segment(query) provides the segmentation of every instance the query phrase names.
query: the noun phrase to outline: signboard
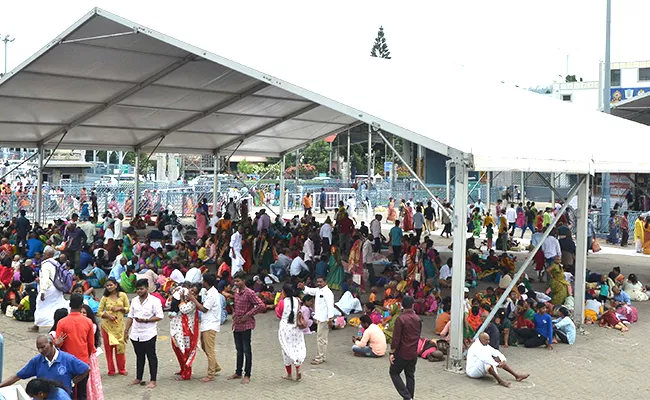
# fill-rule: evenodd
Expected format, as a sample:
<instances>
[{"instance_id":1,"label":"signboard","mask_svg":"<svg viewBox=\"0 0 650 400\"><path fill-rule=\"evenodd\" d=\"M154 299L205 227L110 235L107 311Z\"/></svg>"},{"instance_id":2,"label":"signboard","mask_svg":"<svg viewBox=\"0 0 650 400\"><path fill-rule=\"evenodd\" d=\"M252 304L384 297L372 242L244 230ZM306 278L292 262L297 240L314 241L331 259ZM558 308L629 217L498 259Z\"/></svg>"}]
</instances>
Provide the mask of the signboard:
<instances>
[{"instance_id":1,"label":"signboard","mask_svg":"<svg viewBox=\"0 0 650 400\"><path fill-rule=\"evenodd\" d=\"M327 173L319 173L319 177L327 177Z\"/></svg>"},{"instance_id":2,"label":"signboard","mask_svg":"<svg viewBox=\"0 0 650 400\"><path fill-rule=\"evenodd\" d=\"M392 162L384 162L384 172L390 172L392 168L393 164Z\"/></svg>"},{"instance_id":3,"label":"signboard","mask_svg":"<svg viewBox=\"0 0 650 400\"><path fill-rule=\"evenodd\" d=\"M636 88L614 88L610 89L610 100L612 104L615 104L622 101L627 100L640 95L650 92L650 87L638 87Z\"/></svg>"}]
</instances>

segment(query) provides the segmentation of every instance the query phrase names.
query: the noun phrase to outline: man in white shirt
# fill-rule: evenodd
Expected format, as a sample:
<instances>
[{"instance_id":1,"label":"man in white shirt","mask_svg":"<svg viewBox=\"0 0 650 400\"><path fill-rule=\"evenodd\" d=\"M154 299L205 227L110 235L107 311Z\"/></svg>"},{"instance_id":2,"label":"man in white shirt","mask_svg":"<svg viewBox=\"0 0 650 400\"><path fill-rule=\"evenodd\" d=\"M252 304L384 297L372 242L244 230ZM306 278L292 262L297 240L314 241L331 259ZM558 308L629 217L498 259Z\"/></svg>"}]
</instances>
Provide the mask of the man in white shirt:
<instances>
[{"instance_id":1,"label":"man in white shirt","mask_svg":"<svg viewBox=\"0 0 650 400\"><path fill-rule=\"evenodd\" d=\"M452 258L449 258L446 264L441 267L439 275L439 282L440 286L445 287L451 287L452 269Z\"/></svg>"},{"instance_id":2,"label":"man in white shirt","mask_svg":"<svg viewBox=\"0 0 650 400\"><path fill-rule=\"evenodd\" d=\"M370 226L369 226L373 241L374 241L373 246L373 251L378 254L381 250L381 225L382 215L377 214L374 219L370 222Z\"/></svg>"},{"instance_id":3,"label":"man in white shirt","mask_svg":"<svg viewBox=\"0 0 650 400\"><path fill-rule=\"evenodd\" d=\"M312 295L315 299L314 308L314 321L317 322L317 348L318 354L311 363L313 365L318 365L326 361L326 356L329 330L332 325L332 321L334 316L334 295L327 285L327 283L324 277L317 277L316 282L317 288L313 288L305 287L303 282L297 286L306 294Z\"/></svg>"},{"instance_id":4,"label":"man in white shirt","mask_svg":"<svg viewBox=\"0 0 650 400\"><path fill-rule=\"evenodd\" d=\"M94 242L94 238L97 232L95 225L91 220L84 220L79 226L83 231L86 235L86 244L91 244Z\"/></svg>"},{"instance_id":5,"label":"man in white shirt","mask_svg":"<svg viewBox=\"0 0 650 400\"><path fill-rule=\"evenodd\" d=\"M290 273L291 277L300 277L302 278L309 274L310 269L308 265L304 261L302 257L304 257L304 253L301 252L299 256L295 257L292 261L290 267Z\"/></svg>"},{"instance_id":6,"label":"man in white shirt","mask_svg":"<svg viewBox=\"0 0 650 400\"><path fill-rule=\"evenodd\" d=\"M243 225L240 225L237 232L236 232L231 236L230 247L230 256L232 261L231 272L231 276L233 276L237 273L243 269L244 262L244 258L241 254L242 246L242 237L244 230Z\"/></svg>"},{"instance_id":7,"label":"man in white shirt","mask_svg":"<svg viewBox=\"0 0 650 400\"><path fill-rule=\"evenodd\" d=\"M136 355L138 368L136 372L136 378L131 385L137 385L141 383L143 378L144 370L145 356L148 361L150 374L150 383L145 387L152 389L156 387L157 374L158 370L158 360L156 352L157 328L157 322L163 319L164 315L161 303L159 299L153 296L149 295L148 288L149 285L147 279L141 279L136 282L136 290L137 296L131 300L131 306L125 326L125 336L128 336L133 344L134 350Z\"/></svg>"},{"instance_id":8,"label":"man in white shirt","mask_svg":"<svg viewBox=\"0 0 650 400\"><path fill-rule=\"evenodd\" d=\"M313 269L314 263L315 251L314 247L314 243L310 236L308 236L304 243L302 252L304 253L304 260L310 269Z\"/></svg>"},{"instance_id":9,"label":"man in white shirt","mask_svg":"<svg viewBox=\"0 0 650 400\"><path fill-rule=\"evenodd\" d=\"M116 245L121 245L123 240L123 219L124 217L122 213L119 213L114 221L114 239L116 243Z\"/></svg>"},{"instance_id":10,"label":"man in white shirt","mask_svg":"<svg viewBox=\"0 0 650 400\"><path fill-rule=\"evenodd\" d=\"M195 264L191 264L192 266L187 272L185 278L185 282L197 283L201 283L202 281L202 276L201 272L199 268L197 268Z\"/></svg>"},{"instance_id":11,"label":"man in white shirt","mask_svg":"<svg viewBox=\"0 0 650 400\"><path fill-rule=\"evenodd\" d=\"M211 217L210 222L210 231L213 239L216 234L217 232L217 228L216 226L219 220L221 219L222 215L221 211L219 211Z\"/></svg>"},{"instance_id":12,"label":"man in white shirt","mask_svg":"<svg viewBox=\"0 0 650 400\"><path fill-rule=\"evenodd\" d=\"M176 247L176 244L180 242L184 242L183 235L182 236L183 228L181 224L177 224L172 231L172 245Z\"/></svg>"},{"instance_id":13,"label":"man in white shirt","mask_svg":"<svg viewBox=\"0 0 650 400\"><path fill-rule=\"evenodd\" d=\"M39 327L53 326L53 316L55 311L60 308L68 308L68 302L64 299L64 294L55 287L53 283L60 264L57 260L53 258L55 252L49 249L44 251L43 256L43 260L39 274L39 294L36 300L34 315L34 326L29 329L33 332L38 332Z\"/></svg>"},{"instance_id":14,"label":"man in white shirt","mask_svg":"<svg viewBox=\"0 0 650 400\"><path fill-rule=\"evenodd\" d=\"M332 229L331 220L329 216L328 216L325 221L320 230L320 234L322 246L322 253L329 254L332 241Z\"/></svg>"},{"instance_id":15,"label":"man in white shirt","mask_svg":"<svg viewBox=\"0 0 650 400\"><path fill-rule=\"evenodd\" d=\"M558 240L556 237L557 232L555 228L554 228L550 235L546 238L542 244L541 248L544 254L544 257L546 261L546 266L550 266L555 262L560 262L562 253L560 245Z\"/></svg>"},{"instance_id":16,"label":"man in white shirt","mask_svg":"<svg viewBox=\"0 0 650 400\"><path fill-rule=\"evenodd\" d=\"M505 356L499 351L489 345L490 336L483 331L470 347L467 354L466 373L468 377L477 379L485 377L489 374L495 378L499 384L505 387L510 387L511 383L503 380L498 374L496 368L501 368L513 375L518 382L522 381L529 377L529 374L518 374L507 364Z\"/></svg>"},{"instance_id":17,"label":"man in white shirt","mask_svg":"<svg viewBox=\"0 0 650 400\"><path fill-rule=\"evenodd\" d=\"M346 207L351 218L355 215L356 215L356 199L355 197L351 195L346 202Z\"/></svg>"},{"instance_id":18,"label":"man in white shirt","mask_svg":"<svg viewBox=\"0 0 650 400\"><path fill-rule=\"evenodd\" d=\"M514 235L515 227L516 225L517 215L516 211L514 207L515 203L511 203L509 208L506 211L506 218L508 222L508 227L511 231L510 235Z\"/></svg>"},{"instance_id":19,"label":"man in white shirt","mask_svg":"<svg viewBox=\"0 0 650 400\"><path fill-rule=\"evenodd\" d=\"M207 376L201 379L201 382L209 382L215 380L216 375L221 369L216 357L215 345L216 333L220 331L222 303L222 298L215 286L217 282L215 274L210 273L203 275L203 286L208 292L204 295L202 304L191 294L188 296L189 300L194 302L198 310L202 312L200 324L201 347L208 359L208 369Z\"/></svg>"}]
</instances>

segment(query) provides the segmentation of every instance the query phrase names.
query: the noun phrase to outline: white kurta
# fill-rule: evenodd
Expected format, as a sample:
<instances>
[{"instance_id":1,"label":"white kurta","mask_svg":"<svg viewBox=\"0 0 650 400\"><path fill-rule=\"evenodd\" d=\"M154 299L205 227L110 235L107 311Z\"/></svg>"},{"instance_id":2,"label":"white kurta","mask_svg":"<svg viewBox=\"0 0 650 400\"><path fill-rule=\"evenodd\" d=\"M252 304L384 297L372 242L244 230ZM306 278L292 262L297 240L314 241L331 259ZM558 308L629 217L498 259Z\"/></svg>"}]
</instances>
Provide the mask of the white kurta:
<instances>
[{"instance_id":1,"label":"white kurta","mask_svg":"<svg viewBox=\"0 0 650 400\"><path fill-rule=\"evenodd\" d=\"M52 326L54 322L53 318L55 310L62 308L69 309L69 304L65 299L62 292L57 289L53 283L59 263L53 259L43 261L39 275L39 292L36 303L36 308L34 313L35 325L40 327L45 326ZM41 300L41 293L45 293L45 299Z\"/></svg>"},{"instance_id":2,"label":"white kurta","mask_svg":"<svg viewBox=\"0 0 650 400\"><path fill-rule=\"evenodd\" d=\"M245 262L243 256L241 255L242 245L242 237L239 232L235 232L231 237L230 246L230 256L232 261L231 272L231 276L233 276L243 269L243 266Z\"/></svg>"},{"instance_id":3,"label":"white kurta","mask_svg":"<svg viewBox=\"0 0 650 400\"><path fill-rule=\"evenodd\" d=\"M497 373L498 362L492 357L496 357L502 361L506 361L505 356L499 351L488 345L483 345L478 338L470 347L467 354L466 373L470 378L481 378L487 375L489 367L492 366Z\"/></svg>"}]
</instances>

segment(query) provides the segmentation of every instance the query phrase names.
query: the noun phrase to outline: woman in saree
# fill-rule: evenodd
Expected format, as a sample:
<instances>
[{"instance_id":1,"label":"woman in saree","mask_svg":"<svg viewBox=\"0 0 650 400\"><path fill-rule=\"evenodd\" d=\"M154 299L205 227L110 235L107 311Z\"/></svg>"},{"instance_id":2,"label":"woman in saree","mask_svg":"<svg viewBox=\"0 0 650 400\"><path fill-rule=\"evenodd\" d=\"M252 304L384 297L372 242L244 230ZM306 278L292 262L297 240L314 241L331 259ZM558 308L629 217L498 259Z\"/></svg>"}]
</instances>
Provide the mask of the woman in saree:
<instances>
[{"instance_id":1,"label":"woman in saree","mask_svg":"<svg viewBox=\"0 0 650 400\"><path fill-rule=\"evenodd\" d=\"M195 214L197 234L197 238L200 239L207 235L207 217L203 208L200 203L195 210Z\"/></svg>"},{"instance_id":2,"label":"woman in saree","mask_svg":"<svg viewBox=\"0 0 650 400\"><path fill-rule=\"evenodd\" d=\"M635 274L630 274L625 282L623 286L623 290L630 296L631 301L648 301L649 297L647 293L646 288L638 279Z\"/></svg>"},{"instance_id":3,"label":"woman in saree","mask_svg":"<svg viewBox=\"0 0 650 400\"><path fill-rule=\"evenodd\" d=\"M100 366L98 362L97 351L101 346L101 334L95 314L89 305L84 304L79 313L89 319L93 325L94 334L95 350L89 357L89 373L87 383L87 400L103 400L104 398L102 386Z\"/></svg>"},{"instance_id":4,"label":"woman in saree","mask_svg":"<svg viewBox=\"0 0 650 400\"><path fill-rule=\"evenodd\" d=\"M645 221L643 233L643 253L647 255L650 254L650 216L648 216Z\"/></svg>"},{"instance_id":5,"label":"woman in saree","mask_svg":"<svg viewBox=\"0 0 650 400\"><path fill-rule=\"evenodd\" d=\"M245 228L242 240L242 246L241 255L244 260L243 269L246 273L250 273L252 268L253 256L253 249L254 235L252 234L252 230L250 226Z\"/></svg>"},{"instance_id":6,"label":"woman in saree","mask_svg":"<svg viewBox=\"0 0 650 400\"><path fill-rule=\"evenodd\" d=\"M189 289L179 286L173 293L168 303L178 302L178 312L174 313L170 313L170 332L172 348L177 358L180 368L178 380L191 380L192 366L195 357L198 344L199 332L199 311L193 301L188 301L187 297L191 289L193 296L198 296L199 292L199 287L193 286Z\"/></svg>"},{"instance_id":7,"label":"woman in saree","mask_svg":"<svg viewBox=\"0 0 650 400\"><path fill-rule=\"evenodd\" d=\"M133 214L133 199L130 194L125 202L124 209L124 214L127 216L132 216Z\"/></svg>"},{"instance_id":8,"label":"woman in saree","mask_svg":"<svg viewBox=\"0 0 650 400\"><path fill-rule=\"evenodd\" d=\"M522 203L519 203L516 210L517 219L516 220L516 226L523 230L525 225L525 215Z\"/></svg>"},{"instance_id":9,"label":"woman in saree","mask_svg":"<svg viewBox=\"0 0 650 400\"><path fill-rule=\"evenodd\" d=\"M612 211L610 214L609 221L608 219L609 233L607 238L607 242L613 244L618 244L618 227L619 225L617 221L616 215L616 211Z\"/></svg>"},{"instance_id":10,"label":"woman in saree","mask_svg":"<svg viewBox=\"0 0 650 400\"><path fill-rule=\"evenodd\" d=\"M482 323L481 316L482 309L478 306L474 305L471 309L467 315L464 322L464 329L463 336L466 347L470 345L476 332L480 327Z\"/></svg>"},{"instance_id":11,"label":"woman in saree","mask_svg":"<svg viewBox=\"0 0 650 400\"><path fill-rule=\"evenodd\" d=\"M133 227L128 227L126 230L126 235L124 235L123 239L122 256L128 260L132 259L134 255L133 250L133 246L137 241L137 236Z\"/></svg>"},{"instance_id":12,"label":"woman in saree","mask_svg":"<svg viewBox=\"0 0 650 400\"><path fill-rule=\"evenodd\" d=\"M391 280L388 285L384 293L384 297L383 306L384 308L388 308L395 304L400 303L402 296L401 292L397 288L397 281Z\"/></svg>"},{"instance_id":13,"label":"woman in saree","mask_svg":"<svg viewBox=\"0 0 650 400\"><path fill-rule=\"evenodd\" d=\"M337 290L341 290L343 283L345 279L345 273L343 268L343 264L341 260L341 256L340 251L338 247L333 245L331 248L331 253L329 261L329 272L327 276L327 282L330 289Z\"/></svg>"},{"instance_id":14,"label":"woman in saree","mask_svg":"<svg viewBox=\"0 0 650 400\"><path fill-rule=\"evenodd\" d=\"M270 266L275 260L277 256L274 246L272 244L272 240L266 230L263 230L261 234L260 238L257 243L256 258L255 256L258 267L258 271L265 269L270 272Z\"/></svg>"},{"instance_id":15,"label":"woman in saree","mask_svg":"<svg viewBox=\"0 0 650 400\"><path fill-rule=\"evenodd\" d=\"M363 268L364 264L362 252L362 245L363 241L359 234L355 234L353 239L354 243L350 251L348 262L348 267L347 272L351 274L353 278L353 282L358 285L363 292L366 286L363 274ZM358 281L355 281L355 275L359 275Z\"/></svg>"},{"instance_id":16,"label":"woman in saree","mask_svg":"<svg viewBox=\"0 0 650 400\"><path fill-rule=\"evenodd\" d=\"M257 196L258 206L262 206L264 205L266 196L265 193L264 189L260 187L257 192Z\"/></svg>"},{"instance_id":17,"label":"woman in saree","mask_svg":"<svg viewBox=\"0 0 650 400\"><path fill-rule=\"evenodd\" d=\"M109 203L108 206L108 210L112 215L116 215L119 214L120 210L119 205L115 197L113 197ZM64 196L60 196L61 198Z\"/></svg>"},{"instance_id":18,"label":"woman in saree","mask_svg":"<svg viewBox=\"0 0 650 400\"><path fill-rule=\"evenodd\" d=\"M99 305L97 316L101 318L101 328L104 347L108 368L108 376L115 376L116 370L114 362L114 356L117 363L117 373L127 376L125 350L126 352L126 343L124 317L129 311L130 305L128 298L114 278L109 278L105 285L105 290Z\"/></svg>"},{"instance_id":19,"label":"woman in saree","mask_svg":"<svg viewBox=\"0 0 650 400\"><path fill-rule=\"evenodd\" d=\"M546 270L550 277L550 281L549 282L551 290L550 294L551 298L551 303L555 305L559 305L564 304L565 299L569 296L569 288L570 284L565 277L564 271L560 265L556 262L555 262L550 266Z\"/></svg>"},{"instance_id":20,"label":"woman in saree","mask_svg":"<svg viewBox=\"0 0 650 400\"><path fill-rule=\"evenodd\" d=\"M422 253L422 269L424 272L426 281L432 278L437 287L437 269L434 261L437 256L435 249L433 249L433 242L430 240L428 240L421 245L425 247Z\"/></svg>"},{"instance_id":21,"label":"woman in saree","mask_svg":"<svg viewBox=\"0 0 650 400\"><path fill-rule=\"evenodd\" d=\"M382 320L382 324L386 324L386 328L384 330L384 334L386 338L386 342L390 344L392 341L394 331L394 327L397 320L401 311L401 307L399 303L395 303L388 307L389 316Z\"/></svg>"},{"instance_id":22,"label":"woman in saree","mask_svg":"<svg viewBox=\"0 0 650 400\"><path fill-rule=\"evenodd\" d=\"M395 220L397 220L397 213L395 209L395 202L394 198L391 197L389 200L387 215L387 221L390 223L394 223Z\"/></svg>"},{"instance_id":23,"label":"woman in saree","mask_svg":"<svg viewBox=\"0 0 650 400\"><path fill-rule=\"evenodd\" d=\"M416 314L421 315L431 315L431 313L435 312L435 307L433 307L435 303L435 299L433 295L434 290L432 286L427 285L423 285L418 282L414 281L413 286L413 291L414 303L413 308Z\"/></svg>"},{"instance_id":24,"label":"woman in saree","mask_svg":"<svg viewBox=\"0 0 650 400\"><path fill-rule=\"evenodd\" d=\"M406 253L407 276L406 277L406 285L410 286L413 282L421 280L421 269L422 265L420 262L422 257L420 256L418 261L416 261L417 257L418 249L416 245L411 245L408 249Z\"/></svg>"},{"instance_id":25,"label":"woman in saree","mask_svg":"<svg viewBox=\"0 0 650 400\"><path fill-rule=\"evenodd\" d=\"M413 212L410 206L410 202L409 204L408 202L404 208L403 223L403 228L404 232L412 231L414 230L413 221Z\"/></svg>"},{"instance_id":26,"label":"woman in saree","mask_svg":"<svg viewBox=\"0 0 650 400\"><path fill-rule=\"evenodd\" d=\"M473 236L478 237L479 237L482 230L482 217L480 211L481 210L477 207L474 211L473 216L474 227L473 232Z\"/></svg>"}]
</instances>

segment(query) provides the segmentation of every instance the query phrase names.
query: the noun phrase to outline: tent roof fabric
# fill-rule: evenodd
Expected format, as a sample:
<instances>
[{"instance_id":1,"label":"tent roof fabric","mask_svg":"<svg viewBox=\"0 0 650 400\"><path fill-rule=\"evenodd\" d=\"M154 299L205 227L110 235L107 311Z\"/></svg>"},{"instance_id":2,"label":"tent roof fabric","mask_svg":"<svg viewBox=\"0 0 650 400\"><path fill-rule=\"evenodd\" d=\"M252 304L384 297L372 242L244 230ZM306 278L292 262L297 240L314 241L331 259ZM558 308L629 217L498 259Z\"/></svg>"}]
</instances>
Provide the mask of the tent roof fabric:
<instances>
[{"instance_id":1,"label":"tent roof fabric","mask_svg":"<svg viewBox=\"0 0 650 400\"><path fill-rule=\"evenodd\" d=\"M474 170L583 173L604 172L650 172L650 165L640 148L627 153L613 151L606 139L598 139L598 133L625 132L627 138L639 142L648 134L645 126L500 84L489 85L461 69L444 66L416 66L368 57L348 63L305 65L305 60L271 65L269 60L258 60L254 69L157 32L100 9L94 9L16 69L0 79L0 145L6 147L54 147L80 149L114 149L185 153L237 154L276 157L310 143L365 123L457 160L464 160Z\"/></svg>"}]
</instances>

